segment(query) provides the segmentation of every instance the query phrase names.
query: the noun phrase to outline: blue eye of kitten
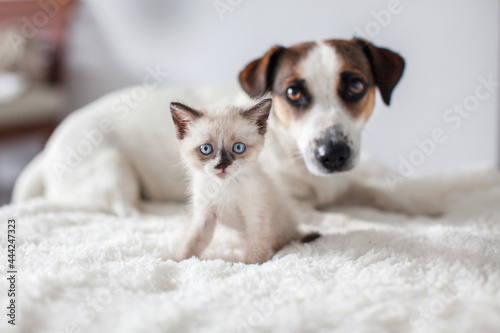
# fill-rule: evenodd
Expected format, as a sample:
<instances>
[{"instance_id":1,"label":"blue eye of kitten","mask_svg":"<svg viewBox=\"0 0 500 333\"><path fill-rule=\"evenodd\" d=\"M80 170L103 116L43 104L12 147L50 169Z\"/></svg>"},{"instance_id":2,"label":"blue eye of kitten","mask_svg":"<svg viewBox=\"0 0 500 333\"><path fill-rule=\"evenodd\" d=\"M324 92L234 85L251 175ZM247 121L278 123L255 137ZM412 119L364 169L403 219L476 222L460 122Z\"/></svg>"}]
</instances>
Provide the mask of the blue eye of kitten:
<instances>
[{"instance_id":1,"label":"blue eye of kitten","mask_svg":"<svg viewBox=\"0 0 500 333\"><path fill-rule=\"evenodd\" d=\"M232 149L235 153L239 154L243 153L246 149L246 147L244 143L239 142L234 144Z\"/></svg>"},{"instance_id":2,"label":"blue eye of kitten","mask_svg":"<svg viewBox=\"0 0 500 333\"><path fill-rule=\"evenodd\" d=\"M213 147L209 144L205 144L201 146L200 147L199 149L202 154L207 155L211 154L213 151Z\"/></svg>"}]
</instances>

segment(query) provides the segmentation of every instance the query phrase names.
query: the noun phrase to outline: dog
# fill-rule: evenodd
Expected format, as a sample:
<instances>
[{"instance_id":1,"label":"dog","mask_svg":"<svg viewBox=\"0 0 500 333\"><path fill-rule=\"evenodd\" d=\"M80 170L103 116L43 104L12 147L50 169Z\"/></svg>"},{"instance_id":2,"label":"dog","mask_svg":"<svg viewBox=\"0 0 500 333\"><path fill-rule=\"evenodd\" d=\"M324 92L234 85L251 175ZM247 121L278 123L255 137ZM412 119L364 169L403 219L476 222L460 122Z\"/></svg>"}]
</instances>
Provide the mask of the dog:
<instances>
[{"instance_id":1,"label":"dog","mask_svg":"<svg viewBox=\"0 0 500 333\"><path fill-rule=\"evenodd\" d=\"M390 104L392 94L404 71L405 61L399 54L361 39L346 40L330 40L297 44L289 47L274 46L260 58L249 63L239 74L240 86L216 87L192 90L157 87L151 90L137 103L119 103L134 92L134 88L128 88L108 95L69 115L54 132L43 151L27 166L16 183L13 195L14 202L21 202L40 195L51 201L111 211L119 215L132 214L139 206L141 200L182 202L186 200L186 182L175 137L175 131L169 111L170 102L175 101L202 106L218 103L236 103L270 94L273 99L267 141L262 157L265 168L294 199L307 202L316 207L332 204L352 189L357 177L355 167L359 162L361 133L374 108L377 87L385 104ZM369 198L374 205L396 210L405 210L412 205L398 203L398 199L363 190L360 196Z\"/></svg>"}]
</instances>

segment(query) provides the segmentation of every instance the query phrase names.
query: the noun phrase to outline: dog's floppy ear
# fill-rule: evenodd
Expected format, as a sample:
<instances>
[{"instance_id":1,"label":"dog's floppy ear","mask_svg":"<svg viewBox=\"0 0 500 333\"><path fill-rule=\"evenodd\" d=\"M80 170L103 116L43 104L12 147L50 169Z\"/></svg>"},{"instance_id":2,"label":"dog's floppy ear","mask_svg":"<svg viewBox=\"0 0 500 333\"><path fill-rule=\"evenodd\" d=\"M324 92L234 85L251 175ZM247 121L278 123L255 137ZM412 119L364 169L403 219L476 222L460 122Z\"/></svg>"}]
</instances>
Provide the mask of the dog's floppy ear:
<instances>
[{"instance_id":1,"label":"dog's floppy ear","mask_svg":"<svg viewBox=\"0 0 500 333\"><path fill-rule=\"evenodd\" d=\"M355 39L355 43L362 48L363 51L369 60L376 84L378 86L385 104L389 105L390 103L392 92L402 75L405 65L404 59L398 54L388 49L376 47L371 43L361 39Z\"/></svg>"},{"instance_id":2,"label":"dog's floppy ear","mask_svg":"<svg viewBox=\"0 0 500 333\"><path fill-rule=\"evenodd\" d=\"M172 102L170 106L172 118L176 127L177 131L176 135L179 140L181 140L186 136L188 132L188 128L191 123L202 116L202 113L191 108L185 105L180 103Z\"/></svg>"},{"instance_id":3,"label":"dog's floppy ear","mask_svg":"<svg viewBox=\"0 0 500 333\"><path fill-rule=\"evenodd\" d=\"M280 56L285 49L283 46L274 46L261 58L253 61L246 66L241 72L239 76L239 80L242 87L248 94L251 98L257 98L262 96L271 88L276 65Z\"/></svg>"}]
</instances>

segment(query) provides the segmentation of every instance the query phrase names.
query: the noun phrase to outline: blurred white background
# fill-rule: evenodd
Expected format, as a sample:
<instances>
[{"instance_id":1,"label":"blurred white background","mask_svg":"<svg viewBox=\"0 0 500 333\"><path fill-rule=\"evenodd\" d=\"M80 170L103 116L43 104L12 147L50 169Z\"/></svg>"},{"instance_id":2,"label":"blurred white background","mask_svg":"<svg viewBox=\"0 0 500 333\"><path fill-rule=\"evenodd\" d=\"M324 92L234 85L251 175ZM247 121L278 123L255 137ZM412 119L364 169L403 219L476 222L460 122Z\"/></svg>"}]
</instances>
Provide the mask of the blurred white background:
<instances>
[{"instance_id":1,"label":"blurred white background","mask_svg":"<svg viewBox=\"0 0 500 333\"><path fill-rule=\"evenodd\" d=\"M490 96L474 105L474 92L482 77L499 81L500 38L499 34L500 2L496 0L418 0L385 1L269 0L172 1L160 0L83 0L76 17L70 40L69 77L73 107L81 106L105 93L124 86L140 83L148 66L159 66L170 73L168 85L195 86L236 82L237 75L246 63L264 54L274 44L290 45L298 42L337 38L365 37L377 45L387 47L402 54L408 63L403 79L394 91L391 108L386 108L380 100L364 134L364 150L384 164L397 170L401 157L416 162L414 174L449 171L462 167L479 164L497 164L499 160L499 94L500 88L496 87ZM431 139L433 128L442 128L448 138L444 143L436 144L435 151L421 161L415 140ZM475 109L459 124L456 118L447 122L443 118L447 110L465 102Z\"/></svg>"},{"instance_id":2,"label":"blurred white background","mask_svg":"<svg viewBox=\"0 0 500 333\"><path fill-rule=\"evenodd\" d=\"M53 5L67 0L22 1L2 0L0 5L30 3L31 12L17 12L18 18L27 18L23 24L36 22L32 13L36 13L52 17L45 30L38 31L37 37L52 36L53 24L66 39L65 52L55 51L62 57L63 71L55 70L56 74L62 72L65 80L55 81L64 92L57 110L58 117L88 103L102 95L122 87L141 83L149 68L158 66L169 74L166 84L189 87L216 84L236 83L239 72L250 61L261 56L273 45L280 44L285 46L300 42L325 39L361 37L400 53L408 64L402 80L393 93L392 106L386 107L380 99L364 133L363 150L387 167L413 175L450 171L473 165L498 165L500 158L500 87L480 87L481 100L474 96L483 79L498 82L500 70L500 2L496 0L361 0L355 1L325 0L211 0L207 1L185 0L77 0L65 25L55 18L64 17L62 7ZM24 166L42 147L44 139L23 140L24 133L13 140L0 142L0 204L7 201L15 179ZM29 99L25 93L19 97L19 102L33 106L30 112L23 115L0 103L0 125L5 125L2 118L41 124L36 112L41 113L40 98ZM440 128L447 141L437 144L427 155L415 142L425 142L428 150L433 131ZM454 114L453 107L465 104L471 111L465 111L464 116ZM49 133L58 120L53 118L42 133ZM2 8L4 22L12 16ZM28 65L27 61L18 58L21 65ZM28 45L33 45L33 38L28 37ZM55 16L46 11L55 8ZM402 160L406 161L406 167L401 169Z\"/></svg>"}]
</instances>

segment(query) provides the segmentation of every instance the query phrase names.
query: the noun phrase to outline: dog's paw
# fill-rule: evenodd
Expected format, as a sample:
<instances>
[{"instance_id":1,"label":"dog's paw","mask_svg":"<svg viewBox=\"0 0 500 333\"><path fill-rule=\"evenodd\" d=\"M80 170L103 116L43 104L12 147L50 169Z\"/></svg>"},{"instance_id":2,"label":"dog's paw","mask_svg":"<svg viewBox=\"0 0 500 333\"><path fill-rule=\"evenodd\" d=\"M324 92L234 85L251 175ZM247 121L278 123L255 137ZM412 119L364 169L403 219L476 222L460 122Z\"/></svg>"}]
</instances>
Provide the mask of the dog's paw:
<instances>
[{"instance_id":1,"label":"dog's paw","mask_svg":"<svg viewBox=\"0 0 500 333\"><path fill-rule=\"evenodd\" d=\"M439 217L445 213L444 207L438 204L430 202L423 202L420 200L407 200L397 199L393 198L393 200L384 202L387 210L411 216L420 216Z\"/></svg>"},{"instance_id":2,"label":"dog's paw","mask_svg":"<svg viewBox=\"0 0 500 333\"><path fill-rule=\"evenodd\" d=\"M116 216L121 217L138 217L142 214L139 208L134 206L123 203L119 202L121 203L116 203L112 205L111 212L115 214Z\"/></svg>"}]
</instances>

